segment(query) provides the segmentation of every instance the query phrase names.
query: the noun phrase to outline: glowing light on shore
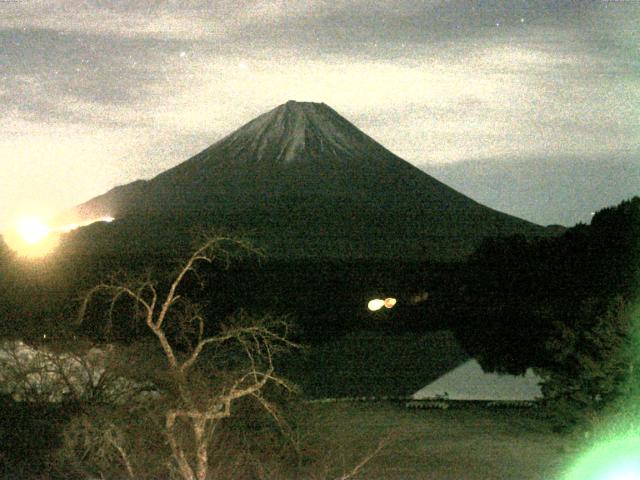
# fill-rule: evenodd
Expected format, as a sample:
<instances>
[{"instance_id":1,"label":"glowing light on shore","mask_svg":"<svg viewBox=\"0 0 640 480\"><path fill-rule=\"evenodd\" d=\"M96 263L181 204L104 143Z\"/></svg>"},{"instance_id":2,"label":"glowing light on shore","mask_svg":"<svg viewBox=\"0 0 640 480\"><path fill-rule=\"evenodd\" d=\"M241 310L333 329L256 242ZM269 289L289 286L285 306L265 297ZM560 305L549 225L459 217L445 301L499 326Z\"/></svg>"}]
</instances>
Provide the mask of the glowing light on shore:
<instances>
[{"instance_id":1,"label":"glowing light on shore","mask_svg":"<svg viewBox=\"0 0 640 480\"><path fill-rule=\"evenodd\" d=\"M384 305L384 300L380 299L374 299L369 301L367 306L370 311L377 311L381 309Z\"/></svg>"},{"instance_id":2,"label":"glowing light on shore","mask_svg":"<svg viewBox=\"0 0 640 480\"><path fill-rule=\"evenodd\" d=\"M397 303L397 299L392 297L384 299L373 299L368 302L367 307L370 311L378 311L384 307L390 309L394 307Z\"/></svg>"},{"instance_id":3,"label":"glowing light on shore","mask_svg":"<svg viewBox=\"0 0 640 480\"><path fill-rule=\"evenodd\" d=\"M384 300L384 304L385 308L389 309L393 308L396 304L398 299L390 297L392 298L387 298Z\"/></svg>"}]
</instances>

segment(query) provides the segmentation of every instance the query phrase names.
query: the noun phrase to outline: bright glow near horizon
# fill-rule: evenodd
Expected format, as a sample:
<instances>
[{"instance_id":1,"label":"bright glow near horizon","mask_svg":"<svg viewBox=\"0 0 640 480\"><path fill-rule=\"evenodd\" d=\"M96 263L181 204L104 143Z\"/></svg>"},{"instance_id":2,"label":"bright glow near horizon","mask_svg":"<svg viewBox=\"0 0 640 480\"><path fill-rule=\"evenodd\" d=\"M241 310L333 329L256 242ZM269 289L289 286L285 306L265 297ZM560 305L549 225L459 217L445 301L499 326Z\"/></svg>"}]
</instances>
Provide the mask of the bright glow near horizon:
<instances>
[{"instance_id":1,"label":"bright glow near horizon","mask_svg":"<svg viewBox=\"0 0 640 480\"><path fill-rule=\"evenodd\" d=\"M49 234L50 230L48 226L38 218L31 217L22 219L17 226L17 230L19 234L28 244L33 245L38 243L45 238Z\"/></svg>"},{"instance_id":2,"label":"bright glow near horizon","mask_svg":"<svg viewBox=\"0 0 640 480\"><path fill-rule=\"evenodd\" d=\"M9 247L20 255L25 257L36 258L45 256L54 250L58 246L60 234L70 232L78 228L86 226L98 222L112 222L115 218L107 215L99 218L77 223L72 223L54 227L49 226L45 221L35 216L29 216L19 219L14 228L10 228L5 234L5 239Z\"/></svg>"},{"instance_id":3,"label":"bright glow near horizon","mask_svg":"<svg viewBox=\"0 0 640 480\"><path fill-rule=\"evenodd\" d=\"M40 258L52 252L57 246L59 242L59 235L52 235L52 230L43 219L36 216L26 216L19 219L13 226L3 233L4 239L9 247L19 255L23 257L32 258Z\"/></svg>"},{"instance_id":4,"label":"bright glow near horizon","mask_svg":"<svg viewBox=\"0 0 640 480\"><path fill-rule=\"evenodd\" d=\"M87 226L93 223L100 222L104 222L109 223L113 221L114 217L109 216L105 216L97 219L94 219L83 222L67 224L50 230L65 233L69 232L81 227Z\"/></svg>"}]
</instances>

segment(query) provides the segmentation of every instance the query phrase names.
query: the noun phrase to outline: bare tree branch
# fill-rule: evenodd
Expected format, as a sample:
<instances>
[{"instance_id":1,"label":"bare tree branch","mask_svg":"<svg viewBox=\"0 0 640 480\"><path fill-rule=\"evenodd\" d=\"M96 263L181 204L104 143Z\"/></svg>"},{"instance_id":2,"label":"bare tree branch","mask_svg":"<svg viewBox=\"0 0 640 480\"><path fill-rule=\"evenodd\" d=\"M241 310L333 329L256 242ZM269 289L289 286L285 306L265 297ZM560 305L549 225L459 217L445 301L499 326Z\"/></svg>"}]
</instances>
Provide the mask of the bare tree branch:
<instances>
[{"instance_id":1,"label":"bare tree branch","mask_svg":"<svg viewBox=\"0 0 640 480\"><path fill-rule=\"evenodd\" d=\"M390 435L381 439L376 447L368 454L363 457L359 463L355 465L353 469L339 477L335 480L349 480L355 478L365 466L383 450L388 444L391 440Z\"/></svg>"},{"instance_id":2,"label":"bare tree branch","mask_svg":"<svg viewBox=\"0 0 640 480\"><path fill-rule=\"evenodd\" d=\"M272 383L292 391L292 386L274 373L273 352L298 346L287 338L289 328L284 320L268 316L256 320L242 311L232 320L230 326L221 325L218 335L205 336L205 318L198 306L181 297L180 288L189 273L197 274L196 267L202 263L211 263L217 259L228 262L233 252L224 246L261 254L245 241L226 236L209 237L199 246L178 270L165 295L161 299L155 285L148 276L140 281L118 283L114 280L97 285L84 295L79 314L79 322L83 321L92 298L99 293L109 294L110 302L108 312L110 323L119 300L126 297L133 302L135 310L140 309L145 324L158 340L168 364L168 372L176 389L175 405L169 406L165 412L165 432L173 459L182 478L186 480L205 480L208 474L208 450L211 438L207 431L211 432L219 420L231 416L233 403L243 397L252 396L270 414L283 429L285 424L273 405L266 400L261 392L267 384ZM239 348L247 364L237 372L234 380L225 381L218 389L198 390L198 384L191 374L204 350L212 346L214 352L223 347L231 350ZM133 471L126 462L126 452L118 450L119 443L113 443L130 476ZM192 444L188 444L179 430L186 425L192 432ZM177 337L169 337L167 328L178 327ZM181 351L183 342L188 351Z\"/></svg>"}]
</instances>

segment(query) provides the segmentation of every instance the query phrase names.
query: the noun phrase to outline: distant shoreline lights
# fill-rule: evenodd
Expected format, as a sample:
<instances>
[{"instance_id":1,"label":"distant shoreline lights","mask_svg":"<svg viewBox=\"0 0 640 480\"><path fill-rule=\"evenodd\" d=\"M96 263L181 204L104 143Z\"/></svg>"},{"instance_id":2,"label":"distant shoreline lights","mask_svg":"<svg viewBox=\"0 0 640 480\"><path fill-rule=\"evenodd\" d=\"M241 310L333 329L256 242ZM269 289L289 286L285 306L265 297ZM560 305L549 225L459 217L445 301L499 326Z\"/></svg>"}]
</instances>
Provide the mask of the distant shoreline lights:
<instances>
[{"instance_id":1,"label":"distant shoreline lights","mask_svg":"<svg viewBox=\"0 0 640 480\"><path fill-rule=\"evenodd\" d=\"M367 305L368 310L372 311L377 311L383 308L383 307L389 309L393 308L397 304L397 299L392 297L384 299L380 299L378 298L370 300Z\"/></svg>"}]
</instances>

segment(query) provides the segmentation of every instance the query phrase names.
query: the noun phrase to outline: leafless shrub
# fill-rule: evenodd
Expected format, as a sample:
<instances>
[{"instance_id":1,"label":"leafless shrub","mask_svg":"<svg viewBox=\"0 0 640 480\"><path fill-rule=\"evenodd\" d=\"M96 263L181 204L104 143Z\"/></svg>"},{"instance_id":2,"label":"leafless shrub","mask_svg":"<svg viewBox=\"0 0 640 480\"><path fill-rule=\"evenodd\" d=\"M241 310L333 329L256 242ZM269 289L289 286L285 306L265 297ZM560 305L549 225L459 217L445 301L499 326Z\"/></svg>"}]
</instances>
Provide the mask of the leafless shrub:
<instances>
[{"instance_id":1,"label":"leafless shrub","mask_svg":"<svg viewBox=\"0 0 640 480\"><path fill-rule=\"evenodd\" d=\"M234 405L243 398L252 398L286 430L285 423L274 404L262 394L270 383L292 392L293 386L275 373L273 358L279 351L297 347L288 338L288 324L281 318L268 316L256 318L242 312L217 328L217 333L209 335L202 309L182 295L180 288L188 275L196 275L196 266L200 263L210 263L219 258L227 262L233 251L239 250L252 251L247 243L228 237L212 237L196 249L177 272L166 293L160 292L156 283L149 277L124 282L111 281L100 284L91 289L84 298L79 318L83 320L90 302L97 293L105 293L110 297L109 322L119 300L126 298L133 303L135 317L140 319L157 340L164 358L163 433L169 447L172 463L179 477L186 480L204 480L209 476L210 447L220 420L232 417ZM87 432L96 431L102 435L90 435L96 445L103 445L121 460L128 474L132 475L133 468L122 436L113 428L90 429L87 425ZM205 352L209 363L213 360L220 360L221 365L214 369L217 375L205 375L198 364ZM167 332L173 329L181 334L169 336Z\"/></svg>"},{"instance_id":2,"label":"leafless shrub","mask_svg":"<svg viewBox=\"0 0 640 480\"><path fill-rule=\"evenodd\" d=\"M128 379L118 376L114 367L119 358L114 346L108 345L99 348L86 344L67 345L65 349L55 349L45 345L33 345L20 341L5 341L0 344L0 383L4 392L12 396L13 400L36 403L69 401L77 403L109 402L111 403L128 401L134 395L148 387L142 384L134 384Z\"/></svg>"}]
</instances>

